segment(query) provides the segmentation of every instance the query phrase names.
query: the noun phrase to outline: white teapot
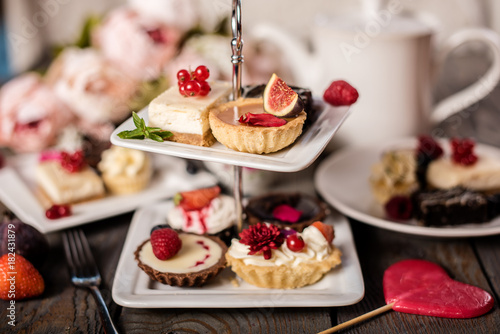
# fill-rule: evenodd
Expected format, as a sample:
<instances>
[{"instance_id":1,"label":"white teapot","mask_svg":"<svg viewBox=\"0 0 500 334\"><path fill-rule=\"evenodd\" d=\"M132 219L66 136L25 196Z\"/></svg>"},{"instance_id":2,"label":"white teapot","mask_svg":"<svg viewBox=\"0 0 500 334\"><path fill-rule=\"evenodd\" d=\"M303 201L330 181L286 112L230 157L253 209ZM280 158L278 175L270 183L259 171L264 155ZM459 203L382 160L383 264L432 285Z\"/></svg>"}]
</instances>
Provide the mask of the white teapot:
<instances>
[{"instance_id":1,"label":"white teapot","mask_svg":"<svg viewBox=\"0 0 500 334\"><path fill-rule=\"evenodd\" d=\"M320 97L333 80L342 79L347 81L357 89L360 95L359 99L353 107L352 113L335 138L342 144L361 145L391 138L411 136L429 132L432 127L449 116L462 110L483 98L495 87L500 78L500 39L497 34L490 30L481 28L465 29L456 32L441 45L436 46L439 51L435 53L432 43L433 32L429 27L414 19L391 15L389 11L379 11L375 16L365 17L322 18L316 21L312 28L311 40L313 52L309 51L305 45L277 27L261 24L248 31L251 38L272 43L280 48L293 73L295 80L293 84L310 88L315 96ZM481 41L491 50L492 64L486 73L476 82L432 107L433 78L450 52L458 46L468 41Z\"/></svg>"}]
</instances>

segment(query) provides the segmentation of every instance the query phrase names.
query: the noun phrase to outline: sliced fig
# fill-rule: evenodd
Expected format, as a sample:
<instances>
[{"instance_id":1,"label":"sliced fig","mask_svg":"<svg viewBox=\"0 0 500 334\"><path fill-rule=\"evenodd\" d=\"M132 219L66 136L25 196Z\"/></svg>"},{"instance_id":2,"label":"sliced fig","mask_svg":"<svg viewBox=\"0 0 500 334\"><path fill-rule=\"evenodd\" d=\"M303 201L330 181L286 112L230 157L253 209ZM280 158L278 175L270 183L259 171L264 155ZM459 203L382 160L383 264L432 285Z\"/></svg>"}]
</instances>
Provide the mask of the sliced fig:
<instances>
[{"instance_id":1,"label":"sliced fig","mask_svg":"<svg viewBox=\"0 0 500 334\"><path fill-rule=\"evenodd\" d=\"M299 95L280 78L275 74L273 74L266 86L263 94L264 106L265 111L278 117L295 117L304 110L304 104Z\"/></svg>"}]
</instances>

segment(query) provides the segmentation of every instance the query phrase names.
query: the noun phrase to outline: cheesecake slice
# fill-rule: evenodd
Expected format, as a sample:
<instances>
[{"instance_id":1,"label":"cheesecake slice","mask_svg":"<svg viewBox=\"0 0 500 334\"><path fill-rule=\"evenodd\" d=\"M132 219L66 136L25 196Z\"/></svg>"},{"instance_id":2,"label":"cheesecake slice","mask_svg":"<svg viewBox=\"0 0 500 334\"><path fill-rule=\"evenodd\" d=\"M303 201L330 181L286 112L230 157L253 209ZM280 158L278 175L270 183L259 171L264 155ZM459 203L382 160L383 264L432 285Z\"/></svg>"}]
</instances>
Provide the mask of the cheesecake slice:
<instances>
[{"instance_id":1,"label":"cheesecake slice","mask_svg":"<svg viewBox=\"0 0 500 334\"><path fill-rule=\"evenodd\" d=\"M224 102L226 102L231 91L232 85L228 82L218 82L210 82L211 90L207 96L187 97L181 95L177 86L173 86L153 100L149 105L148 112L149 126L156 127L169 131L174 135L168 139L173 141L183 143L201 146L211 146L215 141L209 125L209 110Z\"/></svg>"},{"instance_id":2,"label":"cheesecake slice","mask_svg":"<svg viewBox=\"0 0 500 334\"><path fill-rule=\"evenodd\" d=\"M62 168L60 163L56 161L46 161L38 164L36 168L36 182L41 189L44 195L48 197L53 204L71 204L97 198L103 197L105 193L105 189L102 180L93 169L88 166L77 172L69 172Z\"/></svg>"}]
</instances>

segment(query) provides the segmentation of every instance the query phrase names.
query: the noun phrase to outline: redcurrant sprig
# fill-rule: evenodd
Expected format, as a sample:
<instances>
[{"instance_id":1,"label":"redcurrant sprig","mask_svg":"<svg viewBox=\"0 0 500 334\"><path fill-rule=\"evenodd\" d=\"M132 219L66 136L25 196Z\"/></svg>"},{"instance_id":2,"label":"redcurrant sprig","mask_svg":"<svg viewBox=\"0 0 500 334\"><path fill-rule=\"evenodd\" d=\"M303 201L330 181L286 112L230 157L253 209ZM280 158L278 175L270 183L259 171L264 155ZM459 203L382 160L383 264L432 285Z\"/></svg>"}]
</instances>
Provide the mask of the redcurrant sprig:
<instances>
[{"instance_id":1,"label":"redcurrant sprig","mask_svg":"<svg viewBox=\"0 0 500 334\"><path fill-rule=\"evenodd\" d=\"M187 97L200 96L207 96L211 89L210 86L206 80L209 78L210 74L209 69L204 65L200 65L192 72L187 71L189 70L183 69L179 70L177 74L178 84L180 94Z\"/></svg>"}]
</instances>

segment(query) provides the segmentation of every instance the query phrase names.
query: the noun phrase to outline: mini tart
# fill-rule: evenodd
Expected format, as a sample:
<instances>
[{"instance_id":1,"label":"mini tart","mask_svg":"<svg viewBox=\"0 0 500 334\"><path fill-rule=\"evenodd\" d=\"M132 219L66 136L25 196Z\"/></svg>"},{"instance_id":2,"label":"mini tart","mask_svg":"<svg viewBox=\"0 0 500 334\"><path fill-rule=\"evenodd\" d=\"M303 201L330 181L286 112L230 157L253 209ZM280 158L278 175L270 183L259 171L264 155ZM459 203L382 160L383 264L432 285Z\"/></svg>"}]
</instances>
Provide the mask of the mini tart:
<instances>
[{"instance_id":1,"label":"mini tart","mask_svg":"<svg viewBox=\"0 0 500 334\"><path fill-rule=\"evenodd\" d=\"M209 118L210 127L215 138L221 143L227 147L237 151L260 154L275 152L280 150L292 144L302 132L303 125L306 119L306 112L302 111L296 118L286 118L287 122L284 126L272 127L255 126L239 123L239 118L248 112L255 113L264 113L263 106L263 100L260 98L247 98L225 103L210 111Z\"/></svg>"},{"instance_id":2,"label":"mini tart","mask_svg":"<svg viewBox=\"0 0 500 334\"><path fill-rule=\"evenodd\" d=\"M262 266L249 264L245 264L244 259L234 258L226 252L226 259L232 270L241 278L248 283L262 288L285 289L293 289L313 284L320 280L323 276L333 268L341 264L341 251L333 246L332 253L322 261L303 263L294 267L285 265L275 266Z\"/></svg>"},{"instance_id":3,"label":"mini tart","mask_svg":"<svg viewBox=\"0 0 500 334\"><path fill-rule=\"evenodd\" d=\"M113 146L113 148L103 152L103 158L98 165L98 169L100 170L102 179L108 191L116 195L120 195L136 193L145 189L150 183L153 173L153 167L151 157L146 153L141 151L137 151L126 148ZM136 164L139 166L133 168L131 173L127 173L128 168ZM138 155L141 159L137 162L137 156L134 160L134 155Z\"/></svg>"},{"instance_id":4,"label":"mini tart","mask_svg":"<svg viewBox=\"0 0 500 334\"><path fill-rule=\"evenodd\" d=\"M326 215L326 205L322 202L314 197L299 193L271 193L260 196L251 198L245 208L245 212L247 216L248 224L254 225L260 222L266 222L277 226L281 229L290 228L300 232L305 228L316 221L322 221ZM284 221L278 219L273 216L273 210L280 205L288 205L303 212L298 222L293 223Z\"/></svg>"},{"instance_id":5,"label":"mini tart","mask_svg":"<svg viewBox=\"0 0 500 334\"><path fill-rule=\"evenodd\" d=\"M183 242L183 248L186 247L186 241L182 236L195 236L198 240L209 239L220 247L220 256L214 264L207 268L198 271L194 270L186 273L182 273L163 271L158 270L147 264L143 261L145 260L140 257L145 256L155 256L152 252L150 240L149 239L143 242L136 250L134 254L139 267L153 280L167 285L184 287L201 286L221 272L225 268L226 264L225 255L227 251L227 246L219 238L210 236L201 236L189 233L184 233L180 232L179 236ZM190 253L183 253L182 247L178 254L175 255L170 259L163 261L157 259L153 261L167 262L176 258L185 262ZM147 255L142 255L144 251Z\"/></svg>"}]
</instances>

